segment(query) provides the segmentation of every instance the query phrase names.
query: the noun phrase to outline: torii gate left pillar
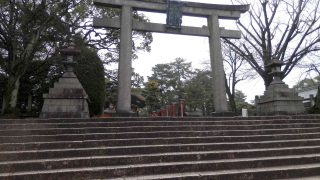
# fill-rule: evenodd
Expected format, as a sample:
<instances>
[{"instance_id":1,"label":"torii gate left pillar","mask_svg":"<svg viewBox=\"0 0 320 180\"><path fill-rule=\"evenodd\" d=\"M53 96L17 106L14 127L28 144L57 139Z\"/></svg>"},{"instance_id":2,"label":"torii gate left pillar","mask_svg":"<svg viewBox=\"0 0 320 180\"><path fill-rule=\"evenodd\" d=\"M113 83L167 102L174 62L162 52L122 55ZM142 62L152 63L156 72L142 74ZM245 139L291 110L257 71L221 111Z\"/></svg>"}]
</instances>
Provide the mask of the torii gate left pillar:
<instances>
[{"instance_id":1,"label":"torii gate left pillar","mask_svg":"<svg viewBox=\"0 0 320 180\"><path fill-rule=\"evenodd\" d=\"M138 22L133 20L132 15L132 10L138 10L154 12L166 13L168 5L166 0L150 0L146 1L140 0L94 0L94 4L112 7L117 7L121 8L121 15L120 19L116 18L109 19L111 18L94 19L94 26L96 27L121 28L120 47L120 55L118 75L118 96L117 113L121 115L129 115L131 112L131 85L132 63L132 30L177 34L209 37L211 65L213 76L214 102L216 113L221 114L228 112L226 93L225 81L220 37L239 39L241 35L240 31L228 30L219 27L219 19L231 19L235 20L239 19L241 13L245 12L249 9L249 5L221 5L186 2L182 2L184 6L182 7L181 12L185 15L200 17L206 17L208 20L208 24L209 28L203 27L204 28L182 26L178 30L169 28L163 24Z\"/></svg>"}]
</instances>

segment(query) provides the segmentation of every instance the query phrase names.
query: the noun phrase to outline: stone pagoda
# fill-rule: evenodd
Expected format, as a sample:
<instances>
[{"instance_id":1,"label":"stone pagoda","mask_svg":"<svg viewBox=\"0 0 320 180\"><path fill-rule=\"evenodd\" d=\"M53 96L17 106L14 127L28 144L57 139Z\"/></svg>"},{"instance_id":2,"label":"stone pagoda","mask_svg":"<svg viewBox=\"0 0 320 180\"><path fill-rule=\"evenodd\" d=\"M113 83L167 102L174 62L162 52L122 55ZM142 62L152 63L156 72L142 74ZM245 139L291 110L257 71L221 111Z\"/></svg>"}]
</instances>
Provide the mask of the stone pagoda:
<instances>
[{"instance_id":1,"label":"stone pagoda","mask_svg":"<svg viewBox=\"0 0 320 180\"><path fill-rule=\"evenodd\" d=\"M264 95L259 97L257 95L255 100L257 107L257 115L286 115L303 114L305 111L302 101L303 101L303 98L298 96L296 92L283 82L281 78L282 73L281 70L281 66L285 63L274 58L266 67L271 68L271 72L270 74L274 77L272 82L264 93Z\"/></svg>"},{"instance_id":2,"label":"stone pagoda","mask_svg":"<svg viewBox=\"0 0 320 180\"><path fill-rule=\"evenodd\" d=\"M76 49L72 46L61 50L60 53L67 59L63 63L65 66L66 71L59 80L59 81L54 83L54 87L49 89L49 93L44 95L44 102L40 116L40 118L89 118L89 113L87 99L88 101L88 96L85 91L80 82L74 73L73 66L75 63L73 60L74 56L80 55L80 51Z\"/></svg>"}]
</instances>

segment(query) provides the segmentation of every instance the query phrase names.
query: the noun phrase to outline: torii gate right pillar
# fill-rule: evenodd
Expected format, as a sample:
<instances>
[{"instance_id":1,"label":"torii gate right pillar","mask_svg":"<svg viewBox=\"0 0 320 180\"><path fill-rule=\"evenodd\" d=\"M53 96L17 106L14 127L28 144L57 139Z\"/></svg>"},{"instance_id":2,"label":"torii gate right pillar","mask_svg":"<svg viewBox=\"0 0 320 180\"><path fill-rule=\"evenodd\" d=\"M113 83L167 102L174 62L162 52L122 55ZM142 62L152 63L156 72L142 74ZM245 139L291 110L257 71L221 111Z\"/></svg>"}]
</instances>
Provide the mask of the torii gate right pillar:
<instances>
[{"instance_id":1,"label":"torii gate right pillar","mask_svg":"<svg viewBox=\"0 0 320 180\"><path fill-rule=\"evenodd\" d=\"M226 95L225 74L224 72L223 61L220 37L219 19L217 15L212 15L208 17L208 23L210 34L209 40L211 65L213 76L214 101L215 113L223 113L228 112L228 109Z\"/></svg>"}]
</instances>

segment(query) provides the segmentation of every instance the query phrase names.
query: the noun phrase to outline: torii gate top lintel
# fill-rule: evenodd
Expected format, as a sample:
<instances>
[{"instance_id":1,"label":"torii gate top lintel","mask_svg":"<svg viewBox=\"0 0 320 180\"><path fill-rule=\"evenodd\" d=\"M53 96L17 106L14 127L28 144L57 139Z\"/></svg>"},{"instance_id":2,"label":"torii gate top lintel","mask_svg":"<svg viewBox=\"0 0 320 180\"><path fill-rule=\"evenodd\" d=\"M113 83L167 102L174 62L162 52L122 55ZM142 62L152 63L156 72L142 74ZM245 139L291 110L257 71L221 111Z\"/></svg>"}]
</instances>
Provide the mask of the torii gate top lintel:
<instances>
[{"instance_id":1,"label":"torii gate top lintel","mask_svg":"<svg viewBox=\"0 0 320 180\"><path fill-rule=\"evenodd\" d=\"M240 18L241 13L244 13L248 11L251 5L231 5L211 4L191 2L180 1L183 5L182 11L183 15L202 17L207 17L213 14L217 14L220 19L231 19L236 20ZM166 13L167 9L167 0L94 0L94 4L103 6L114 7L129 6L136 10L152 12Z\"/></svg>"}]
</instances>

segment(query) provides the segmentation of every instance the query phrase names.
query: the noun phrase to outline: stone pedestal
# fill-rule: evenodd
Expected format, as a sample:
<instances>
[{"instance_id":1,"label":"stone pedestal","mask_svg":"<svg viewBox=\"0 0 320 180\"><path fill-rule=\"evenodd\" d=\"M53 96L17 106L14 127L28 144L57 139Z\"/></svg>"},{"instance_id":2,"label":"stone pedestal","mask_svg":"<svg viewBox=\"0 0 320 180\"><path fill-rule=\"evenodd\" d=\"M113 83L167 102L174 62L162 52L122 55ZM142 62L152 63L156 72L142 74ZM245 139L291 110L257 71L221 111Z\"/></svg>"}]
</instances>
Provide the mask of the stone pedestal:
<instances>
[{"instance_id":1,"label":"stone pedestal","mask_svg":"<svg viewBox=\"0 0 320 180\"><path fill-rule=\"evenodd\" d=\"M290 89L281 79L279 76L281 75L280 67L282 66L282 62L277 60L273 60L269 66L273 69L271 73L274 77L273 81L264 93L264 95L259 97L257 95L255 100L257 107L257 115L290 115L303 114L305 111L303 104L303 98L298 96L294 89Z\"/></svg>"},{"instance_id":2,"label":"stone pedestal","mask_svg":"<svg viewBox=\"0 0 320 180\"><path fill-rule=\"evenodd\" d=\"M66 71L63 75L59 80L59 81L54 84L54 87L49 89L49 93L44 95L44 102L40 116L40 118L89 118L89 111L87 101L88 97L85 91L80 82L74 73L72 68L73 60L73 56L78 54L79 52L72 48L69 48L62 50L61 54L67 55L67 61L63 62L66 64Z\"/></svg>"},{"instance_id":3,"label":"stone pedestal","mask_svg":"<svg viewBox=\"0 0 320 180\"><path fill-rule=\"evenodd\" d=\"M89 118L89 113L87 101L88 97L86 93L75 74L72 72L65 72L59 81L54 84L54 88L50 88L49 93L44 95L44 102L40 116L40 118Z\"/></svg>"},{"instance_id":4,"label":"stone pedestal","mask_svg":"<svg viewBox=\"0 0 320 180\"><path fill-rule=\"evenodd\" d=\"M283 83L284 84L271 84L265 92L263 96L259 97L256 97L257 110L257 114L260 115L288 115L303 114L305 110L302 102L303 98L298 96L297 93L295 93L293 89L290 89L287 85Z\"/></svg>"}]
</instances>

